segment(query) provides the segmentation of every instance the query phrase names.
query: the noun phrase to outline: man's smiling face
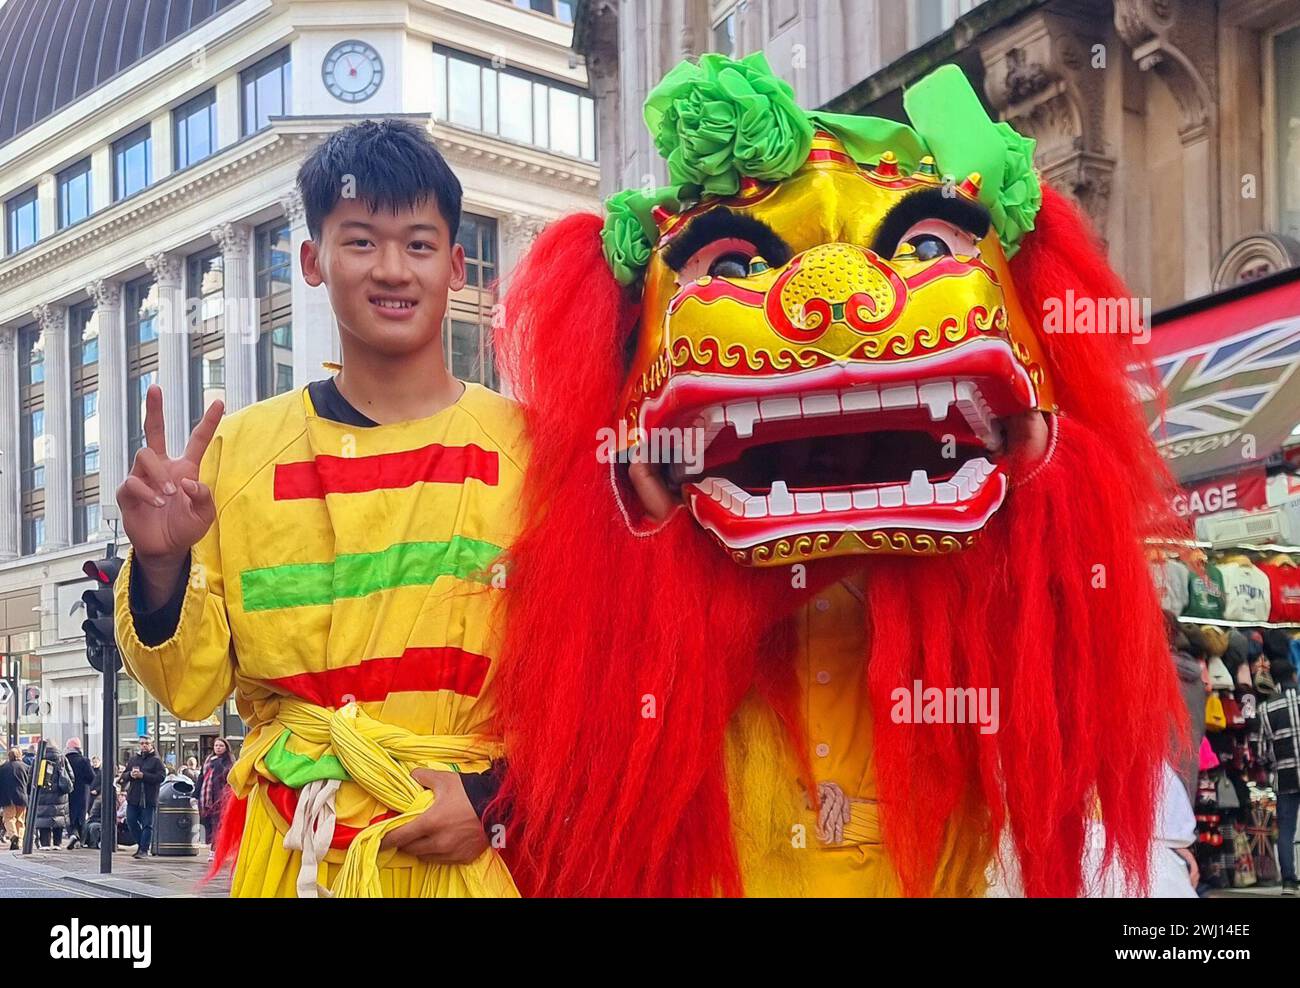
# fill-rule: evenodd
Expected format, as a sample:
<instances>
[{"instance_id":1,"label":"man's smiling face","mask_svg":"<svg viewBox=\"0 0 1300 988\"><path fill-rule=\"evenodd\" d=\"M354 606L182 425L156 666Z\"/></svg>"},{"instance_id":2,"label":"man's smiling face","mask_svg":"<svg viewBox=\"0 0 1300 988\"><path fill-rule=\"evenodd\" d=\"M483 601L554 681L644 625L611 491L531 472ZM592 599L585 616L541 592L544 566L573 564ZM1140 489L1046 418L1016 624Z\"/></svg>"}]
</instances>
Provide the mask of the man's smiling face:
<instances>
[{"instance_id":1,"label":"man's smiling face","mask_svg":"<svg viewBox=\"0 0 1300 988\"><path fill-rule=\"evenodd\" d=\"M304 243L300 260L308 285L326 285L341 334L387 356L398 357L418 352L439 338L448 294L466 284L463 248L454 243L448 227L433 198L395 213L383 209L372 212L362 199L341 199L324 219L319 240Z\"/></svg>"}]
</instances>

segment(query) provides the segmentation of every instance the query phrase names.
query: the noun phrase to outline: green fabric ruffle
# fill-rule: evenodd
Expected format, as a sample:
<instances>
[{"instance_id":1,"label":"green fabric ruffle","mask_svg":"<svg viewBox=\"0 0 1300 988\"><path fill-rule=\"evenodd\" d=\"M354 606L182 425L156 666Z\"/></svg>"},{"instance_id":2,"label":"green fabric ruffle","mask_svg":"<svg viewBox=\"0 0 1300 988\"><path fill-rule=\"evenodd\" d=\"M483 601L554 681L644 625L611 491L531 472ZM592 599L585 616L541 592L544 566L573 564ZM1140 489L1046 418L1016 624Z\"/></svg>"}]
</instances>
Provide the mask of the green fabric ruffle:
<instances>
[{"instance_id":1,"label":"green fabric ruffle","mask_svg":"<svg viewBox=\"0 0 1300 988\"><path fill-rule=\"evenodd\" d=\"M625 190L608 198L602 240L608 262L621 285L633 284L648 263L657 230L649 212L656 203L678 210L684 202L736 194L742 177L779 182L792 174L806 161L816 127L833 133L857 163L873 166L886 149L893 152L905 170L913 170L924 155L933 155L940 173L959 181L974 171L982 176L981 197L1008 257L1015 255L1023 235L1033 229L1042 190L1032 164L1035 141L1017 134L1008 123L992 121L962 71L955 65L941 66L904 92L904 105L911 124L881 118L802 110L795 101L792 87L773 73L762 52L737 60L710 53L678 65L649 93L644 110L645 121L668 170L672 186L651 191Z\"/></svg>"}]
</instances>

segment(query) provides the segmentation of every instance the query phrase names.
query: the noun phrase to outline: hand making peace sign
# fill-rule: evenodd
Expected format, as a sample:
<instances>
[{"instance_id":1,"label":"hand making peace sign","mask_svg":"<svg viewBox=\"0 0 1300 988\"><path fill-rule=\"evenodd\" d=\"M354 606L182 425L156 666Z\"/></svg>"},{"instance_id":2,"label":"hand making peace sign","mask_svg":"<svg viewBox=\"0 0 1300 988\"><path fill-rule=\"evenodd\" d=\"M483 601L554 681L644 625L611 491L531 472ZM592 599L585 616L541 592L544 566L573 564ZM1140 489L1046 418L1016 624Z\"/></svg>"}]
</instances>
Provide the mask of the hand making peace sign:
<instances>
[{"instance_id":1,"label":"hand making peace sign","mask_svg":"<svg viewBox=\"0 0 1300 988\"><path fill-rule=\"evenodd\" d=\"M211 490L198 480L201 459L212 439L223 412L223 403L219 400L212 403L191 434L183 454L174 459L167 456L161 388L154 384L147 389L144 428L146 444L138 450L129 475L116 493L124 529L137 555L140 559L179 562L207 531L215 518L215 507Z\"/></svg>"}]
</instances>

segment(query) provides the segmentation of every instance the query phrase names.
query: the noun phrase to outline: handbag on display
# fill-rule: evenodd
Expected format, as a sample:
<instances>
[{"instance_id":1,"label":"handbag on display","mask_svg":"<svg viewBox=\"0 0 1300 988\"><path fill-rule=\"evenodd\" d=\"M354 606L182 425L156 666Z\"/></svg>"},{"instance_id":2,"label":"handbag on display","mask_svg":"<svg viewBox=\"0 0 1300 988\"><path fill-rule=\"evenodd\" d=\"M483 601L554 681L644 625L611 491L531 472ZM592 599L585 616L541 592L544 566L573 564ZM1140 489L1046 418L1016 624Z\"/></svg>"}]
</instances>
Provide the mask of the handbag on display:
<instances>
[{"instance_id":1,"label":"handbag on display","mask_svg":"<svg viewBox=\"0 0 1300 988\"><path fill-rule=\"evenodd\" d=\"M1257 693L1264 697L1275 696L1278 692L1276 684L1271 675L1270 663L1266 660L1260 662L1254 676L1254 684Z\"/></svg>"},{"instance_id":2,"label":"handbag on display","mask_svg":"<svg viewBox=\"0 0 1300 988\"><path fill-rule=\"evenodd\" d=\"M1216 786L1213 778L1207 772L1201 772L1198 777L1198 787L1196 801L1197 806L1207 807L1215 804Z\"/></svg>"},{"instance_id":3,"label":"handbag on display","mask_svg":"<svg viewBox=\"0 0 1300 988\"><path fill-rule=\"evenodd\" d=\"M1225 730L1227 722L1222 701L1216 693L1209 693L1206 699L1205 721L1206 731L1220 731Z\"/></svg>"},{"instance_id":4,"label":"handbag on display","mask_svg":"<svg viewBox=\"0 0 1300 988\"><path fill-rule=\"evenodd\" d=\"M1233 887L1242 888L1254 886L1257 881L1250 840L1244 830L1240 827L1235 827L1233 833L1234 864L1232 882Z\"/></svg>"},{"instance_id":5,"label":"handbag on display","mask_svg":"<svg viewBox=\"0 0 1300 988\"><path fill-rule=\"evenodd\" d=\"M1208 660L1208 670L1211 687L1215 689L1232 690L1236 684L1233 677L1220 657L1214 656Z\"/></svg>"},{"instance_id":6,"label":"handbag on display","mask_svg":"<svg viewBox=\"0 0 1300 988\"><path fill-rule=\"evenodd\" d=\"M1241 805L1235 787L1226 772L1221 772L1215 782L1215 802L1220 810L1239 809Z\"/></svg>"},{"instance_id":7,"label":"handbag on display","mask_svg":"<svg viewBox=\"0 0 1300 988\"><path fill-rule=\"evenodd\" d=\"M1246 721L1241 707L1233 695L1222 697L1221 701L1227 728L1240 728L1245 726Z\"/></svg>"}]
</instances>

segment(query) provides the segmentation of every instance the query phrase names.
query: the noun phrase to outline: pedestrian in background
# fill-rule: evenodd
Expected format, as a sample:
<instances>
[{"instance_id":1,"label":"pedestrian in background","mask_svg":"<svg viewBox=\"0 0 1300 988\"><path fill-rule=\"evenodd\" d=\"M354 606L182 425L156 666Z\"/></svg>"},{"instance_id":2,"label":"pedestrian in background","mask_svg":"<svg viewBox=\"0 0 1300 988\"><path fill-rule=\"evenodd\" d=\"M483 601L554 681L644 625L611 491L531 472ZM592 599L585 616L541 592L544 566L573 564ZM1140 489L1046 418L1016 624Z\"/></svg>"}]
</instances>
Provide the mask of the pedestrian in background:
<instances>
[{"instance_id":1,"label":"pedestrian in background","mask_svg":"<svg viewBox=\"0 0 1300 988\"><path fill-rule=\"evenodd\" d=\"M62 849L64 831L69 828L69 797L73 787L72 773L65 758L56 743L47 741L44 748L42 774L40 765L35 769L41 793L36 807L32 824L36 829L40 847L55 850Z\"/></svg>"},{"instance_id":2,"label":"pedestrian in background","mask_svg":"<svg viewBox=\"0 0 1300 988\"><path fill-rule=\"evenodd\" d=\"M67 846L69 850L83 844L87 810L95 774L90 762L81 751L81 740L75 737L67 742L66 760L71 773L72 788L69 798L69 816L70 838Z\"/></svg>"},{"instance_id":3,"label":"pedestrian in background","mask_svg":"<svg viewBox=\"0 0 1300 988\"><path fill-rule=\"evenodd\" d=\"M1271 767L1273 788L1276 794L1278 830L1278 853L1282 874L1282 895L1296 895L1300 888L1297 878L1294 844L1300 807L1300 694L1297 690L1296 669L1287 659L1273 659L1270 671L1279 693L1260 705L1261 747Z\"/></svg>"},{"instance_id":4,"label":"pedestrian in background","mask_svg":"<svg viewBox=\"0 0 1300 988\"><path fill-rule=\"evenodd\" d=\"M234 761L228 743L224 738L218 738L214 741L213 752L205 761L198 786L199 815L204 831L204 839L209 847L209 861L213 856L213 846L227 790L227 778Z\"/></svg>"},{"instance_id":5,"label":"pedestrian in background","mask_svg":"<svg viewBox=\"0 0 1300 988\"><path fill-rule=\"evenodd\" d=\"M124 769L123 778L127 785L126 796L126 821L137 848L134 858L146 858L151 846L154 814L156 810L159 788L166 774L163 764L154 751L152 737L146 734L139 736L139 750L127 763Z\"/></svg>"},{"instance_id":6,"label":"pedestrian in background","mask_svg":"<svg viewBox=\"0 0 1300 988\"><path fill-rule=\"evenodd\" d=\"M0 815L2 815L4 835L9 838L10 850L17 850L23 838L27 805L27 794L30 782L30 770L23 760L20 750L16 746L9 749L7 761L0 768Z\"/></svg>"}]
</instances>

